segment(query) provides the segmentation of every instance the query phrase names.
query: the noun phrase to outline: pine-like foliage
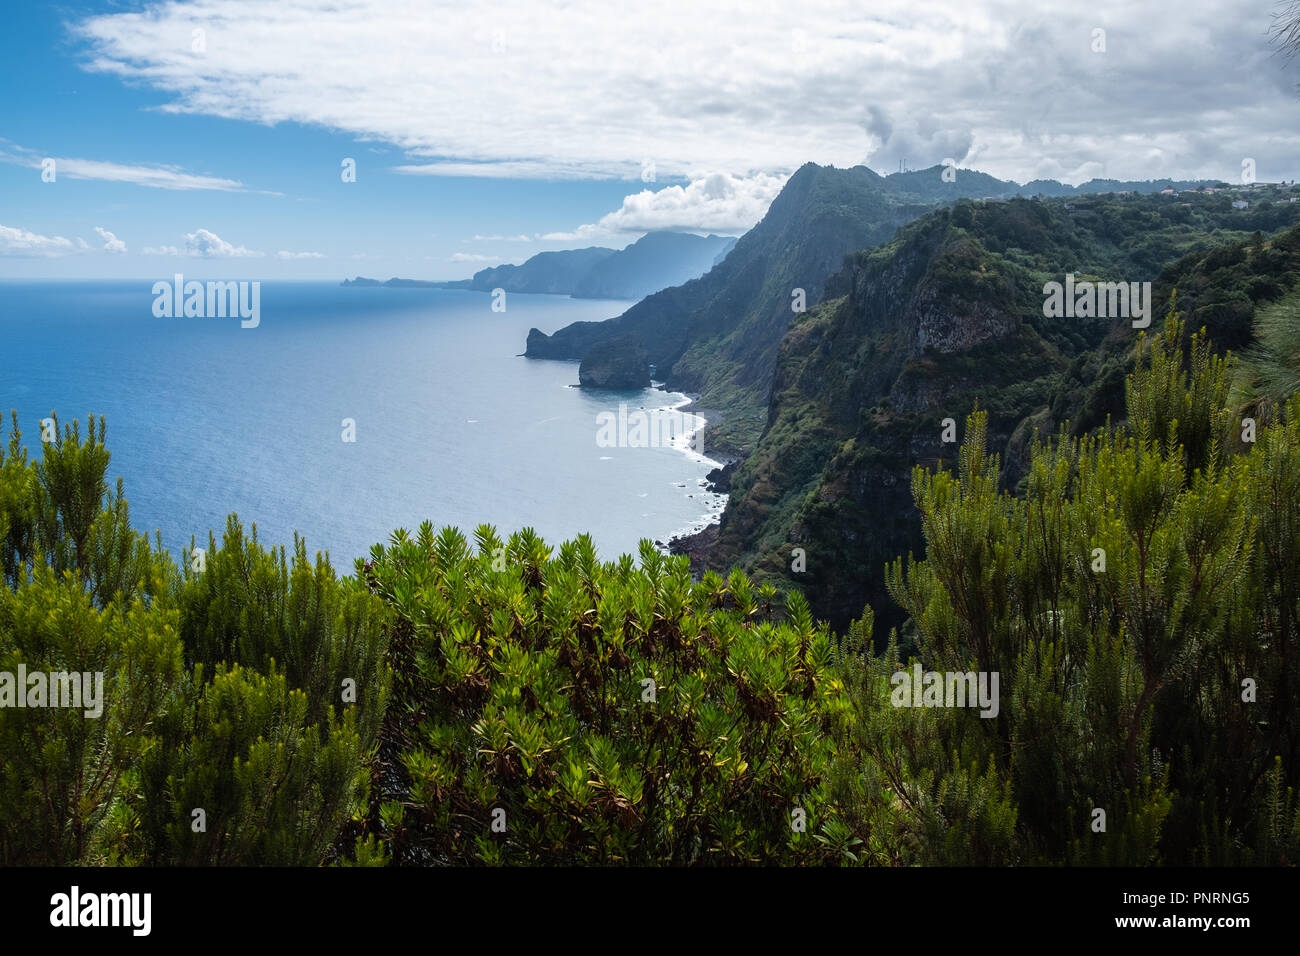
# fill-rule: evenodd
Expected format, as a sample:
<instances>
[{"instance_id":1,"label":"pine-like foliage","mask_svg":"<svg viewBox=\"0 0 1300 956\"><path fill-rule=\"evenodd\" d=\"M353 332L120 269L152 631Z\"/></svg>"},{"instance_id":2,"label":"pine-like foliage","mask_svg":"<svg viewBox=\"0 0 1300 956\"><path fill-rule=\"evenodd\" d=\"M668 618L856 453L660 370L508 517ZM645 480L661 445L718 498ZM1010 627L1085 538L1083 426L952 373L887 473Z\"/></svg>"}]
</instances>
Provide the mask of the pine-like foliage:
<instances>
[{"instance_id":1,"label":"pine-like foliage","mask_svg":"<svg viewBox=\"0 0 1300 956\"><path fill-rule=\"evenodd\" d=\"M325 558L310 562L299 540L289 561L283 550L267 552L231 517L221 548L211 540L202 571L187 553L183 573L160 547L132 530L121 484L109 491L103 420L91 421L84 441L76 423L59 431L56 421L34 460L23 446L15 417L6 449L0 449L0 559L6 586L0 589L0 672L103 674L103 714L67 707L0 707L0 864L154 863L320 863L346 820L360 812L391 677L382 662L386 644L386 608L356 581L338 579Z\"/></svg>"},{"instance_id":2,"label":"pine-like foliage","mask_svg":"<svg viewBox=\"0 0 1300 956\"><path fill-rule=\"evenodd\" d=\"M856 665L863 713L856 733L887 774L922 862L1281 863L1295 860L1297 767L1296 672L1300 529L1300 398L1236 457L1224 450L1239 446L1227 408L1233 362L1215 356L1199 334L1184 347L1182 324L1172 312L1161 335L1139 346L1139 365L1128 381L1128 427L1036 446L1022 498L998 490L998 461L986 451L984 413L969 416L956 473L915 471L912 490L924 522L925 559L895 562L888 571L889 591L910 615L906 630L927 670L999 672L1003 704L996 720L951 707L891 714L880 702L885 673L898 667L896 647ZM965 837L944 840L956 826Z\"/></svg>"},{"instance_id":3,"label":"pine-like foliage","mask_svg":"<svg viewBox=\"0 0 1300 956\"><path fill-rule=\"evenodd\" d=\"M1253 399L1266 408L1285 402L1290 396L1300 390L1300 294L1294 293L1261 309L1255 319L1256 344L1245 354L1245 363L1249 376L1248 386Z\"/></svg>"},{"instance_id":4,"label":"pine-like foliage","mask_svg":"<svg viewBox=\"0 0 1300 956\"><path fill-rule=\"evenodd\" d=\"M827 794L827 781L851 709L844 685L832 667L831 638L813 622L801 596L791 596L778 623L770 591L759 591L739 572L692 582L685 557L665 557L643 541L639 561L598 562L588 536L563 544L555 554L528 529L502 542L491 527L479 527L474 549L455 528L436 533L426 522L413 537L399 530L388 547L376 547L370 567L376 589L388 599L413 636L419 678L405 704L410 743L400 757L409 793L383 806L380 832L399 860L500 864L674 864L855 862L857 845Z\"/></svg>"}]
</instances>

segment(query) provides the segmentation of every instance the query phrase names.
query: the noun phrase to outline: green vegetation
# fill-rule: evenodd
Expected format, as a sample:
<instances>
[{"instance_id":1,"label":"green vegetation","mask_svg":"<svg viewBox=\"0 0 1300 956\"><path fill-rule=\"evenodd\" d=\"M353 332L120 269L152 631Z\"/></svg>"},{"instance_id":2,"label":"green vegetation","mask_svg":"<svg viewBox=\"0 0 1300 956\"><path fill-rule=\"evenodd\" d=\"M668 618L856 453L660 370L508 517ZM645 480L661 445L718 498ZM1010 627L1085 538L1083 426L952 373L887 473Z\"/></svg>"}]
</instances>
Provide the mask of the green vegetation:
<instances>
[{"instance_id":1,"label":"green vegetation","mask_svg":"<svg viewBox=\"0 0 1300 956\"><path fill-rule=\"evenodd\" d=\"M1249 376L1244 390L1265 415L1275 406L1286 401L1289 396L1300 390L1300 294L1293 293L1261 310L1256 320L1257 344L1246 354L1246 369Z\"/></svg>"},{"instance_id":2,"label":"green vegetation","mask_svg":"<svg viewBox=\"0 0 1300 956\"><path fill-rule=\"evenodd\" d=\"M915 467L910 486L923 528L924 556L891 563L886 582L906 621L878 643L870 607L840 635L815 620L803 596L756 584L739 571L692 580L685 557L666 557L644 542L639 555L601 563L586 536L552 549L526 529L503 541L492 528L399 531L345 580L296 540L292 554L266 550L231 517L221 543L187 551L180 565L130 528L122 489L107 490L103 422L67 427L30 461L15 426L0 462L0 536L7 587L0 589L0 670L103 672L103 714L54 707L0 708L0 860L8 864L558 864L725 865L1290 864L1300 852L1300 724L1293 701L1300 681L1300 397L1291 396L1248 442L1230 405L1235 365L1171 315L1150 342L1143 336L1125 386L1126 425L1033 441L1019 495L1001 489L999 457L988 450L988 410L971 412L953 469ZM1000 675L996 713L969 707L896 706L894 675L911 669Z\"/></svg>"},{"instance_id":3,"label":"green vegetation","mask_svg":"<svg viewBox=\"0 0 1300 956\"><path fill-rule=\"evenodd\" d=\"M920 522L908 493L908 474L915 465L951 462L955 446L940 439L945 418L960 422L975 404L986 411L989 448L998 451L1003 486L1022 491L1035 438L1048 438L1064 426L1077 438L1125 416L1124 378L1135 368L1135 332L1123 318L1044 318L1044 284L1074 272L1079 281L1151 281L1153 304L1176 293L1180 309L1217 344L1239 350L1252 341L1254 312L1289 292L1300 272L1300 228L1294 226L1295 204L1258 198L1279 192L1270 187L1241 192L1252 197L1249 209L1233 209L1234 192L1144 196L1094 195L1051 200L961 201L903 226L889 243L848 256L844 269L826 282L826 300L791 324L776 359L766 429L732 477L731 497L707 565L719 570L739 565L759 581L804 591L815 613L841 630L869 602L886 630L904 619L890 596L882 570L890 560L922 545ZM795 547L806 552L806 570L795 570ZM1251 396L1234 396L1233 406L1244 406Z\"/></svg>"},{"instance_id":4,"label":"green vegetation","mask_svg":"<svg viewBox=\"0 0 1300 956\"><path fill-rule=\"evenodd\" d=\"M503 544L489 526L477 529L475 552L454 528L436 534L426 523L413 539L399 531L389 548L377 547L370 567L377 587L413 631L419 690L407 717L411 745L401 756L410 798L383 805L384 836L402 859L415 852L444 863L686 864L822 862L840 858L843 824L827 790L832 768L850 756L836 749L847 728L851 703L832 665L832 645L796 594L778 623L771 590L753 589L741 573L691 582L685 557L667 558L643 541L639 566L626 554L616 563L600 563L587 536L562 545L556 556L528 529ZM806 832L793 821L806 814Z\"/></svg>"},{"instance_id":5,"label":"green vegetation","mask_svg":"<svg viewBox=\"0 0 1300 956\"><path fill-rule=\"evenodd\" d=\"M304 545L268 552L231 517L222 544L184 554L182 570L159 546L131 530L121 484L109 491L103 421L90 421L84 441L77 426L53 427L38 459L28 460L15 417L6 450L0 448L0 555L7 587L0 589L0 671L102 673L102 715L88 718L80 707L0 707L0 864L314 864L321 861L347 819L362 810L369 780L365 757L375 747L390 677L383 663L388 609L356 582L339 580L325 559L308 560ZM344 680L355 680L355 695L345 695Z\"/></svg>"},{"instance_id":6,"label":"green vegetation","mask_svg":"<svg viewBox=\"0 0 1300 956\"><path fill-rule=\"evenodd\" d=\"M1226 408L1232 361L1214 357L1205 341L1194 335L1184 359L1181 323L1173 317L1128 382L1129 427L1076 440L1062 433L1053 446L1036 445L1022 498L998 491L998 462L986 448L984 412L970 415L956 474L916 471L912 484L927 543L925 560L893 563L888 576L890 591L909 614L907 630L930 668L999 671L1006 705L995 722L937 711L934 747L899 772L905 778L969 766L997 767L996 782L1016 806L1021 853L1040 858L1104 864L1293 863L1300 848L1300 807L1295 794L1299 726L1295 706L1299 565L1296 561L1300 512L1300 399L1292 399L1278 423L1262 431L1248 453L1232 456L1240 428ZM1087 826L1094 807L1107 811L1105 834Z\"/></svg>"}]
</instances>

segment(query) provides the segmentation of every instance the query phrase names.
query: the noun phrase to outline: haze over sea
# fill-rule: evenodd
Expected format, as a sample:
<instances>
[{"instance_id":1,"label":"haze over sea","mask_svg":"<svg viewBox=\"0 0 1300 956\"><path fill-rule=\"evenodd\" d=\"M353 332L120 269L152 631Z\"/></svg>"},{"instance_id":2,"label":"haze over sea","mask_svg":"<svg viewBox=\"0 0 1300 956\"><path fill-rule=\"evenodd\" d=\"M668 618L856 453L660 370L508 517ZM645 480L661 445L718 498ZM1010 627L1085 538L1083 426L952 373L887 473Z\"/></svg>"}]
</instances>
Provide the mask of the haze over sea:
<instances>
[{"instance_id":1,"label":"haze over sea","mask_svg":"<svg viewBox=\"0 0 1300 956\"><path fill-rule=\"evenodd\" d=\"M161 532L164 545L178 556L193 534L203 546L210 528L219 536L231 511L265 543L291 545L294 530L305 536L309 553L324 549L343 573L397 527L456 524L469 536L479 523L493 523L503 535L530 525L552 545L588 531L605 561L636 550L640 538L661 539L700 527L717 514L724 499L703 489L702 478L717 463L673 447L603 448L597 442L599 412L675 406L685 397L661 391L593 392L576 388L577 364L520 358L529 327L549 332L575 320L601 320L619 314L631 303L510 293L505 313L492 313L489 294L456 290L352 288L321 282L262 282L260 326L244 330L238 318L155 318L151 281L0 282L0 403L8 435L9 409L17 409L25 446L39 456L42 419L55 409L61 423L106 416L111 482L121 475L136 530ZM356 443L343 442L343 419L356 421Z\"/></svg>"}]
</instances>

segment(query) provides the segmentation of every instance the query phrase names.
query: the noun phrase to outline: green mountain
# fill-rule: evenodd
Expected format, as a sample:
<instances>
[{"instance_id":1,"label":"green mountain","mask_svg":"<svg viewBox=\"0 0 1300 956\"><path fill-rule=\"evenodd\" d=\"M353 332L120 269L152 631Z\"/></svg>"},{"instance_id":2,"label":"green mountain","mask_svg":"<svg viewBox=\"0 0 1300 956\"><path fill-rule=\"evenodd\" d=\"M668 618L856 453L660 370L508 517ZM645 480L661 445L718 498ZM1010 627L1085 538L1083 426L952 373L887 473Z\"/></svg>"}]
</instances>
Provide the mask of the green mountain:
<instances>
[{"instance_id":1,"label":"green mountain","mask_svg":"<svg viewBox=\"0 0 1300 956\"><path fill-rule=\"evenodd\" d=\"M1267 241L1262 236L1295 222L1296 205L1273 201L1234 210L1230 196L1215 194L1184 204L1169 196L1094 196L1072 201L1017 198L1007 202L960 202L906 225L888 244L859 252L825 284L825 302L794 320L776 352L766 424L756 446L731 477L731 498L703 561L710 567L740 565L804 591L817 613L841 625L864 607L889 608L882 572L887 561L923 545L909 481L913 467L951 465L957 445L943 440L945 418L961 423L976 404L987 413L988 449L1001 453L1004 486L1016 487L1036 435L1050 436L1068 420L1076 434L1124 414L1124 383L1137 333L1128 319L1044 317L1044 284L1074 272L1079 280L1152 282L1152 330L1160 326L1172 288L1187 288L1188 318L1209 324L1213 336L1235 346L1248 340L1252 305L1283 293L1298 264L1296 229Z\"/></svg>"},{"instance_id":2,"label":"green mountain","mask_svg":"<svg viewBox=\"0 0 1300 956\"><path fill-rule=\"evenodd\" d=\"M671 389L699 393L701 406L724 411L723 421L709 431L710 448L744 456L763 429L779 343L795 316L797 289L809 309L821 299L826 278L840 267L846 255L887 241L899 227L939 205L963 198L1008 198L1027 193L1027 187L973 170L946 171L942 166L881 176L865 166L839 169L809 163L793 175L761 221L737 242L733 251L706 276L648 297L619 317L603 322L574 323L548 336L535 328L529 332L525 354L532 358L583 359L596 343L630 334L645 345L656 375ZM1069 193L1129 188L1133 192L1166 189L1165 182L1123 184L1098 180L1077 188L1060 186Z\"/></svg>"},{"instance_id":3,"label":"green mountain","mask_svg":"<svg viewBox=\"0 0 1300 956\"><path fill-rule=\"evenodd\" d=\"M977 170L951 169L946 176L944 166L934 166L927 169L893 173L885 177L894 193L922 201L952 201L964 197L978 198L1047 197L1070 197L1108 193L1132 193L1145 194L1158 193L1166 189L1182 190L1196 190L1206 187L1231 188L1220 180L1177 181L1168 179L1133 181L1094 178L1074 187L1054 180L1034 180L1022 185L1001 180Z\"/></svg>"},{"instance_id":4,"label":"green mountain","mask_svg":"<svg viewBox=\"0 0 1300 956\"><path fill-rule=\"evenodd\" d=\"M1017 194L1021 188L1017 183L1003 180L977 170L957 169L946 169L939 164L925 169L891 173L884 177L887 187L896 195L920 202L950 202L960 198L1008 198Z\"/></svg>"},{"instance_id":5,"label":"green mountain","mask_svg":"<svg viewBox=\"0 0 1300 956\"><path fill-rule=\"evenodd\" d=\"M844 170L807 164L793 175L761 221L738 241L729 255L702 278L653 294L608 323L578 322L547 336L535 328L529 333L525 355L535 358L582 359L600 341L631 333L643 343L657 374L670 388L701 393L701 404L726 410L726 418L711 438L739 451L759 435L778 344L793 317L794 296L800 288L809 307L819 299L825 279L842 264L845 254L887 240L899 226L928 210L928 205L896 200L884 178L864 166Z\"/></svg>"}]
</instances>

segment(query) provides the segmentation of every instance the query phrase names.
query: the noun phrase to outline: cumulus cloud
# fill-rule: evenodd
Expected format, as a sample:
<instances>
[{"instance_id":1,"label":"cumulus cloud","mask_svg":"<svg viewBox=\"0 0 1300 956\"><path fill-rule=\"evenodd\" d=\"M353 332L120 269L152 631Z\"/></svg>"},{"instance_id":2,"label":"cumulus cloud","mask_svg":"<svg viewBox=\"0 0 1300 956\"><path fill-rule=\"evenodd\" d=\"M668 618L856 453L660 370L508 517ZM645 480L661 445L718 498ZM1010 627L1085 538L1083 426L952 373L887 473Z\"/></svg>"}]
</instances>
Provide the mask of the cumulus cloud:
<instances>
[{"instance_id":1,"label":"cumulus cloud","mask_svg":"<svg viewBox=\"0 0 1300 956\"><path fill-rule=\"evenodd\" d=\"M224 240L209 230L201 228L186 234L186 254L195 257L212 258L251 257L261 256L262 253L250 250L242 246L236 246Z\"/></svg>"},{"instance_id":2,"label":"cumulus cloud","mask_svg":"<svg viewBox=\"0 0 1300 956\"><path fill-rule=\"evenodd\" d=\"M261 257L263 253L232 244L209 230L200 227L195 232L185 234L185 245L183 249L175 246L144 247L144 254L151 255L186 256L200 258Z\"/></svg>"},{"instance_id":3,"label":"cumulus cloud","mask_svg":"<svg viewBox=\"0 0 1300 956\"><path fill-rule=\"evenodd\" d=\"M925 168L950 158L957 166L965 166L975 144L972 130L967 126L941 126L928 116L902 115L896 121L887 110L873 105L864 116L863 128L870 142L871 163L879 172L886 173L902 168Z\"/></svg>"},{"instance_id":4,"label":"cumulus cloud","mask_svg":"<svg viewBox=\"0 0 1300 956\"><path fill-rule=\"evenodd\" d=\"M1300 153L1294 64L1273 56L1266 38L1272 6L1258 3L1226 15L1218 0L1186 0L1168 17L1143 4L1083 5L1074 0L934 0L919 17L913 0L810 0L794 5L770 0L664 1L651 16L630 21L622 8L547 0L513 0L468 7L459 0L285 0L232 4L223 0L180 0L85 17L72 26L84 45L86 67L163 91L165 111L204 114L266 124L296 121L391 145L407 153L398 170L412 175L636 178L648 158L663 181L698 178L691 171L720 170L735 176L788 174L807 160L847 167L864 161L886 173L903 161L916 169L950 158L1020 182L1049 174L1075 181L1086 177L1227 176L1255 157L1261 179L1293 177ZM206 52L193 53L188 40L194 28L206 30ZM1104 52L1096 50L1096 30L1105 30Z\"/></svg>"},{"instance_id":5,"label":"cumulus cloud","mask_svg":"<svg viewBox=\"0 0 1300 956\"><path fill-rule=\"evenodd\" d=\"M299 252L281 250L276 253L277 257L284 260L323 259L327 257L323 253L307 251Z\"/></svg>"},{"instance_id":6,"label":"cumulus cloud","mask_svg":"<svg viewBox=\"0 0 1300 956\"><path fill-rule=\"evenodd\" d=\"M104 241L104 251L114 254L125 254L127 251L127 247L124 241L120 240L111 232L97 225L94 230Z\"/></svg>"},{"instance_id":7,"label":"cumulus cloud","mask_svg":"<svg viewBox=\"0 0 1300 956\"><path fill-rule=\"evenodd\" d=\"M11 227L0 224L0 255L19 257L55 257L74 253L85 246L84 241L79 248L73 241L61 236L46 236L16 227Z\"/></svg>"},{"instance_id":8,"label":"cumulus cloud","mask_svg":"<svg viewBox=\"0 0 1300 956\"><path fill-rule=\"evenodd\" d=\"M783 175L759 174L748 177L738 177L722 171L691 180L686 186L675 185L655 190L647 189L625 197L620 208L602 217L598 222L581 226L573 232L550 233L540 238L570 240L595 238L601 236L664 230L690 230L729 233L742 233L760 220L789 177Z\"/></svg>"}]
</instances>

